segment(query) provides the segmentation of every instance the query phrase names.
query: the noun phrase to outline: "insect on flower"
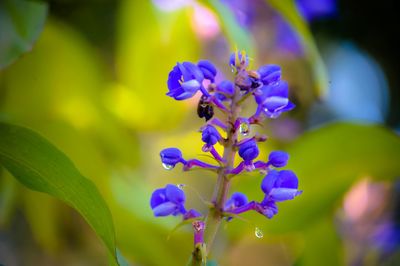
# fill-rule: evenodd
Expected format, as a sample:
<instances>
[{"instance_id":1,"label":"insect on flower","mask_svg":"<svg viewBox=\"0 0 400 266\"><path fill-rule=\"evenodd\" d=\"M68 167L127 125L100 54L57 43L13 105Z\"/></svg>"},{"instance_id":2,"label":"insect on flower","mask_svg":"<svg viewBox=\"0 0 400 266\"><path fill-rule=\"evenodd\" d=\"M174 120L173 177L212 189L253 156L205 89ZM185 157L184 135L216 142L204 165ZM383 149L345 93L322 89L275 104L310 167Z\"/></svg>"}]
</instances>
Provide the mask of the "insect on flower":
<instances>
[{"instance_id":1,"label":"insect on flower","mask_svg":"<svg viewBox=\"0 0 400 266\"><path fill-rule=\"evenodd\" d=\"M210 120L214 115L214 111L213 107L209 102L206 96L203 95L200 99L198 105L197 109L197 113L200 118L202 118L204 117L206 121Z\"/></svg>"}]
</instances>

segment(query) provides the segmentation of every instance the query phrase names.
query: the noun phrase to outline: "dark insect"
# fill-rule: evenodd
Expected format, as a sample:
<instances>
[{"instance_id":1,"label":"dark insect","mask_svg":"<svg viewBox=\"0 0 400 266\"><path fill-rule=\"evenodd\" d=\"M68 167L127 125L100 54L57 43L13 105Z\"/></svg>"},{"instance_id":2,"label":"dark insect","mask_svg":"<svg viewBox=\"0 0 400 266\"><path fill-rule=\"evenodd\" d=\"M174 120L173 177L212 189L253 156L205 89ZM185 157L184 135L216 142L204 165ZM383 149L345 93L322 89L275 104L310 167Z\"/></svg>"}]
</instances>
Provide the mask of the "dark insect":
<instances>
[{"instance_id":1,"label":"dark insect","mask_svg":"<svg viewBox=\"0 0 400 266\"><path fill-rule=\"evenodd\" d=\"M202 118L204 117L207 122L209 120L213 117L214 113L213 106L208 102L207 97L204 96L203 95L199 101L197 109L197 113L200 118Z\"/></svg>"}]
</instances>

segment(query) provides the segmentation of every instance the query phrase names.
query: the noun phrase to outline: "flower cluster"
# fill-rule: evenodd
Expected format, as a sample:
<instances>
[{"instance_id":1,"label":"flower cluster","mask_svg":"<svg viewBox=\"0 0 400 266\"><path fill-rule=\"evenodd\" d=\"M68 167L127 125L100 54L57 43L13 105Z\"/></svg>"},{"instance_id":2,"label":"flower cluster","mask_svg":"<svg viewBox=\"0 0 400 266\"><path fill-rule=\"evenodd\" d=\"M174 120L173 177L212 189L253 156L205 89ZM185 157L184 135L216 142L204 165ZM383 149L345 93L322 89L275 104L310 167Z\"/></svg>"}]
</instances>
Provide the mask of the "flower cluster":
<instances>
[{"instance_id":1,"label":"flower cluster","mask_svg":"<svg viewBox=\"0 0 400 266\"><path fill-rule=\"evenodd\" d=\"M256 70L248 70L249 60L245 53L235 53L230 56L229 65L235 73L234 83L228 80L216 81L217 69L210 61L202 60L195 64L188 62L178 63L168 75L168 95L176 100L185 100L200 94L197 111L199 118L205 118L206 122L201 128L201 139L204 143L202 150L210 154L215 160L216 164L210 164L197 159L184 159L181 151L176 148L167 148L159 152L164 169L171 170L178 164L182 164L184 171L188 171L195 167L214 171L218 176L214 196L210 201L213 205L207 214L202 214L193 209L187 211L185 207L185 196L183 191L176 186L170 184L163 188L155 190L152 195L150 204L155 216L182 215L183 220L194 219L193 226L195 237L195 245L203 242L203 234L207 227L205 221L209 222L214 217L226 218L228 220L247 211L255 211L267 217L271 218L278 213L277 202L291 200L303 192L298 189L298 180L295 174L289 170L277 170L287 165L289 155L283 151L272 151L266 161L256 160L259 155L259 143L266 141L267 136L256 134L250 135L252 125L256 125L268 118L275 119L285 112L292 110L296 106L289 100L288 83L281 79L281 68L276 65L265 65ZM227 197L230 180L244 171L258 171L264 175L261 185L261 190L265 197L260 201L249 201L244 194L237 192L233 193L230 198ZM240 117L240 104L249 98L253 98L256 105L254 114L249 117ZM217 152L214 145L222 145L224 150L222 155ZM234 160L236 153L241 158L241 162L235 166ZM219 110L222 118L214 117L214 110Z\"/></svg>"}]
</instances>

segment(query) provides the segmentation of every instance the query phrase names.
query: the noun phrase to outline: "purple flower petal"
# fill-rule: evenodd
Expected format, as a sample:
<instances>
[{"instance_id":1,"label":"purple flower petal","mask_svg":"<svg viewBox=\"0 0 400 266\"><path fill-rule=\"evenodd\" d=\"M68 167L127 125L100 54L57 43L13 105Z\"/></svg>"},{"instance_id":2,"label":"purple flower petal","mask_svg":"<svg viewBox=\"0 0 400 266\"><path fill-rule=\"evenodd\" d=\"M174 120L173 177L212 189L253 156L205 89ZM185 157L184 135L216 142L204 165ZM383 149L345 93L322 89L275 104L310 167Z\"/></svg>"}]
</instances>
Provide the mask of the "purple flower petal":
<instances>
[{"instance_id":1,"label":"purple flower petal","mask_svg":"<svg viewBox=\"0 0 400 266\"><path fill-rule=\"evenodd\" d=\"M162 150L160 153L160 155L162 163L169 165L175 166L177 163L181 162L182 158L182 154L180 150L176 148L169 148Z\"/></svg>"},{"instance_id":2,"label":"purple flower petal","mask_svg":"<svg viewBox=\"0 0 400 266\"><path fill-rule=\"evenodd\" d=\"M301 194L303 192L296 190L298 189L286 188L275 188L271 190L269 194L270 199L271 199L278 202L280 201L284 201L294 199L294 197Z\"/></svg>"},{"instance_id":3,"label":"purple flower petal","mask_svg":"<svg viewBox=\"0 0 400 266\"><path fill-rule=\"evenodd\" d=\"M165 188L162 188L155 190L152 194L150 202L151 208L154 208L159 205L167 201L165 193Z\"/></svg>"},{"instance_id":4,"label":"purple flower petal","mask_svg":"<svg viewBox=\"0 0 400 266\"><path fill-rule=\"evenodd\" d=\"M248 200L245 194L237 192L236 192L234 193L233 193L230 199L226 201L224 210L225 208L226 212L228 210L232 210L236 208L240 207L244 205L248 202Z\"/></svg>"},{"instance_id":5,"label":"purple flower petal","mask_svg":"<svg viewBox=\"0 0 400 266\"><path fill-rule=\"evenodd\" d=\"M276 187L286 188L290 188L297 189L298 187L298 181L297 177L293 171L287 170L283 170L279 171L279 177L277 181L276 182Z\"/></svg>"},{"instance_id":6,"label":"purple flower petal","mask_svg":"<svg viewBox=\"0 0 400 266\"><path fill-rule=\"evenodd\" d=\"M249 140L240 145L239 150L239 156L245 161L251 161L256 158L259 154L259 150L256 142L252 139Z\"/></svg>"},{"instance_id":7,"label":"purple flower petal","mask_svg":"<svg viewBox=\"0 0 400 266\"><path fill-rule=\"evenodd\" d=\"M280 151L274 151L270 153L269 158L269 162L272 166L277 167L283 167L286 165L289 158L289 156L286 152Z\"/></svg>"},{"instance_id":8,"label":"purple flower petal","mask_svg":"<svg viewBox=\"0 0 400 266\"><path fill-rule=\"evenodd\" d=\"M288 98L283 97L279 96L272 96L266 98L263 104L263 108L270 112L273 112L278 111L282 109L287 105L289 101Z\"/></svg>"},{"instance_id":9,"label":"purple flower petal","mask_svg":"<svg viewBox=\"0 0 400 266\"><path fill-rule=\"evenodd\" d=\"M217 73L216 67L209 61L207 60L200 60L197 65L203 73L204 77L209 80L213 82Z\"/></svg>"},{"instance_id":10,"label":"purple flower petal","mask_svg":"<svg viewBox=\"0 0 400 266\"><path fill-rule=\"evenodd\" d=\"M269 171L262 181L261 186L261 188L265 194L269 194L271 190L275 187L276 180L277 180L279 176L279 172L275 170L270 170L272 171Z\"/></svg>"},{"instance_id":11,"label":"purple flower petal","mask_svg":"<svg viewBox=\"0 0 400 266\"><path fill-rule=\"evenodd\" d=\"M261 67L260 67L257 72L260 74L260 78L264 85L268 85L275 82L279 81L281 77L281 70L280 66L276 65L265 65Z\"/></svg>"},{"instance_id":12,"label":"purple flower petal","mask_svg":"<svg viewBox=\"0 0 400 266\"><path fill-rule=\"evenodd\" d=\"M171 202L167 202L163 203L152 209L155 216L160 217L158 216L163 216L174 215L179 208L175 203Z\"/></svg>"},{"instance_id":13,"label":"purple flower petal","mask_svg":"<svg viewBox=\"0 0 400 266\"><path fill-rule=\"evenodd\" d=\"M215 127L210 125L207 125L202 131L202 141L206 143L207 145L212 146L216 144L221 138L221 136Z\"/></svg>"},{"instance_id":14,"label":"purple flower petal","mask_svg":"<svg viewBox=\"0 0 400 266\"><path fill-rule=\"evenodd\" d=\"M168 200L173 203L178 204L183 204L185 201L185 195L183 191L176 186L171 184L168 184L165 189L165 193Z\"/></svg>"}]
</instances>

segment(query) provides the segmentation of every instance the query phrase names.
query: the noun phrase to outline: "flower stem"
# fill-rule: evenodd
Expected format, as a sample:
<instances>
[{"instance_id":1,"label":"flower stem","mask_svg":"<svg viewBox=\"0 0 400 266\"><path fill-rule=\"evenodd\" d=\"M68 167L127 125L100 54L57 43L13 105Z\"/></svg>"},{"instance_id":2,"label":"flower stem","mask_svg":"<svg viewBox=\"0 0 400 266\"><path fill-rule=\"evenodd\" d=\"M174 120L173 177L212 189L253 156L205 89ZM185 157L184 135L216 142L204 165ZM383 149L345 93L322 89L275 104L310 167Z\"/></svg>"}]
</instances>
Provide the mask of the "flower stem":
<instances>
[{"instance_id":1,"label":"flower stem","mask_svg":"<svg viewBox=\"0 0 400 266\"><path fill-rule=\"evenodd\" d=\"M224 146L223 161L223 166L219 170L217 182L214 191L212 201L215 207L211 209L206 219L206 242L207 256L210 252L216 235L220 226L223 216L223 209L229 191L230 183L230 179L228 176L229 171L234 167L234 160L236 152L237 132L234 127L235 121L239 117L240 109L238 102L241 97L239 88L236 87L229 110L227 120L228 127L227 130L227 139Z\"/></svg>"}]
</instances>

